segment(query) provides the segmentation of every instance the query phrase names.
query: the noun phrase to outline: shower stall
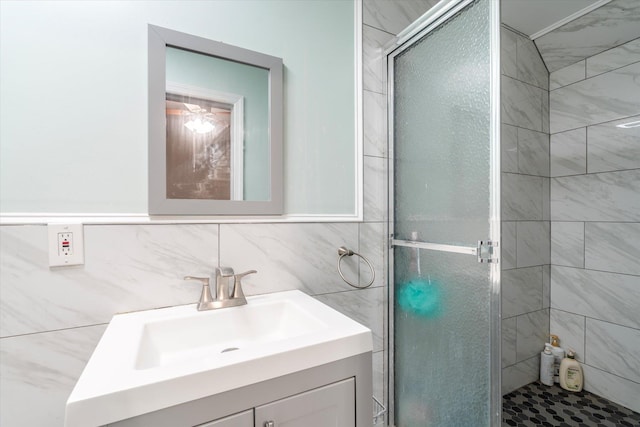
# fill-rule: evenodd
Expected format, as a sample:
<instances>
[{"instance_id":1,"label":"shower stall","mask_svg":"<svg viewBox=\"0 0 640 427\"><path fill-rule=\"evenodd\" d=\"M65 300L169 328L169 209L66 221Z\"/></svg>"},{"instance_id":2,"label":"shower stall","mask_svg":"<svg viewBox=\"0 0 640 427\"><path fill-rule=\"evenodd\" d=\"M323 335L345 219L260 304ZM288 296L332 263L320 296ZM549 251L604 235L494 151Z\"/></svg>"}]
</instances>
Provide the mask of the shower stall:
<instances>
[{"instance_id":1,"label":"shower stall","mask_svg":"<svg viewBox=\"0 0 640 427\"><path fill-rule=\"evenodd\" d=\"M640 421L640 321L636 310L640 301L640 111L640 3L636 0L600 0L570 14L559 12L545 25L534 17L540 2L502 2L490 0L431 1L425 14L399 34L386 50L389 133L389 312L388 381L389 426L496 426L504 423L560 423L591 422L618 413L620 425L637 425ZM562 347L575 349L584 373L584 392L568 395L558 386L547 388L538 384L540 352L550 333L560 335Z\"/></svg>"},{"instance_id":2,"label":"shower stall","mask_svg":"<svg viewBox=\"0 0 640 427\"><path fill-rule=\"evenodd\" d=\"M501 417L500 364L500 247L500 128L499 3L491 0L462 0L439 3L404 32L387 55L390 155L390 219L391 235L389 308L390 332L390 420L397 426L499 426Z\"/></svg>"}]
</instances>

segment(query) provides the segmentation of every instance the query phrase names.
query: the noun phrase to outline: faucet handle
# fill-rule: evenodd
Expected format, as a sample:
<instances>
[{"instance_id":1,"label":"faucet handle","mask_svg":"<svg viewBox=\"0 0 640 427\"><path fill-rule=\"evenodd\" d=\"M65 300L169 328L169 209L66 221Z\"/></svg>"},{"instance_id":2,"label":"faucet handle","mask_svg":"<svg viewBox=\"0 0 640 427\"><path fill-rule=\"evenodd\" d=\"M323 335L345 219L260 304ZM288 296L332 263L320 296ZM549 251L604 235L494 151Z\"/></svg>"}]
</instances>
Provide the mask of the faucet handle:
<instances>
[{"instance_id":1,"label":"faucet handle","mask_svg":"<svg viewBox=\"0 0 640 427\"><path fill-rule=\"evenodd\" d=\"M234 275L234 285L233 294L232 298L236 299L242 299L246 301L246 299L242 289L241 280L244 277L248 275L257 273L257 270L250 270L245 272Z\"/></svg>"},{"instance_id":2,"label":"faucet handle","mask_svg":"<svg viewBox=\"0 0 640 427\"><path fill-rule=\"evenodd\" d=\"M200 281L204 287L209 285L209 280L211 280L207 277L198 277L190 276L186 276L185 275L184 280L187 280Z\"/></svg>"},{"instance_id":3,"label":"faucet handle","mask_svg":"<svg viewBox=\"0 0 640 427\"><path fill-rule=\"evenodd\" d=\"M213 300L209 286L209 277L203 277L185 276L183 280L191 280L198 281L202 283L202 290L200 299L198 303L198 310L203 310L207 305L209 303Z\"/></svg>"}]
</instances>

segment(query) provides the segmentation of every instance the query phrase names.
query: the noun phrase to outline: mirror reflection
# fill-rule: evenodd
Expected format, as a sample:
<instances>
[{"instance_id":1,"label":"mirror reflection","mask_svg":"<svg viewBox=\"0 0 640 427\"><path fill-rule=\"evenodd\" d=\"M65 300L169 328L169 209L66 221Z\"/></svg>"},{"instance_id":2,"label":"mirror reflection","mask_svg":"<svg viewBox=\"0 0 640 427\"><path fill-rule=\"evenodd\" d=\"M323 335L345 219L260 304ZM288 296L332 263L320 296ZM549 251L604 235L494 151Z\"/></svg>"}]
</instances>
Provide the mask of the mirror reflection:
<instances>
[{"instance_id":1,"label":"mirror reflection","mask_svg":"<svg viewBox=\"0 0 640 427\"><path fill-rule=\"evenodd\" d=\"M231 105L198 98L187 97L167 92L166 126L167 130L167 197L171 199L202 199L231 200L232 195L238 186L231 177ZM242 197L241 186L238 193Z\"/></svg>"},{"instance_id":2,"label":"mirror reflection","mask_svg":"<svg viewBox=\"0 0 640 427\"><path fill-rule=\"evenodd\" d=\"M173 47L167 46L166 52L167 148L167 199L247 200L264 201L269 199L269 164L268 105L269 89L268 70L254 66Z\"/></svg>"}]
</instances>

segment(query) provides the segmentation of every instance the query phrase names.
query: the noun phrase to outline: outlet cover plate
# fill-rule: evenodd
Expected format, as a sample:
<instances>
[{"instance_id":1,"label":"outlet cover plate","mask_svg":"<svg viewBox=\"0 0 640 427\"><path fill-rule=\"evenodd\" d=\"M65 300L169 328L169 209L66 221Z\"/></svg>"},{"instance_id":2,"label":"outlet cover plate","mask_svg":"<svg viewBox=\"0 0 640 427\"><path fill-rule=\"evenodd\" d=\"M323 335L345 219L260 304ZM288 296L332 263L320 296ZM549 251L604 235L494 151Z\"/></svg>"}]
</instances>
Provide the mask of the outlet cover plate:
<instances>
[{"instance_id":1,"label":"outlet cover plate","mask_svg":"<svg viewBox=\"0 0 640 427\"><path fill-rule=\"evenodd\" d=\"M84 264L84 251L83 224L62 224L52 223L48 225L48 239L49 267L80 265Z\"/></svg>"}]
</instances>

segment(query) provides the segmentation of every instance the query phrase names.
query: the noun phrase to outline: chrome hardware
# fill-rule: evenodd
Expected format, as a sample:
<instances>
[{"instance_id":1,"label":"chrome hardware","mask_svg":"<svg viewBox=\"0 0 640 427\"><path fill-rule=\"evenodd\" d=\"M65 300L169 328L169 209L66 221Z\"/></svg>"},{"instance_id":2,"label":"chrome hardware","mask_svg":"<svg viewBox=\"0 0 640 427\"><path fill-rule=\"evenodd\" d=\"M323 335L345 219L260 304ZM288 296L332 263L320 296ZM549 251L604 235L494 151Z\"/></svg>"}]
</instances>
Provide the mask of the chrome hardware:
<instances>
[{"instance_id":1,"label":"chrome hardware","mask_svg":"<svg viewBox=\"0 0 640 427\"><path fill-rule=\"evenodd\" d=\"M217 267L215 275L216 279L216 291L215 298L212 296L209 283L209 278L186 276L183 280L196 280L201 282L203 286L201 296L197 306L198 311L209 310L243 305L247 304L246 298L242 290L241 282L241 278L249 274L257 273L256 269L235 275L232 268L226 267ZM233 291L230 293L230 281L233 277Z\"/></svg>"},{"instance_id":2,"label":"chrome hardware","mask_svg":"<svg viewBox=\"0 0 640 427\"><path fill-rule=\"evenodd\" d=\"M202 284L202 290L200 300L199 300L197 309L200 311L209 309L207 308L213 301L210 289L209 282L209 278L197 277L189 276L185 276L183 280L189 280L200 281Z\"/></svg>"},{"instance_id":3,"label":"chrome hardware","mask_svg":"<svg viewBox=\"0 0 640 427\"><path fill-rule=\"evenodd\" d=\"M273 421L267 421L264 423L264 427L275 427L275 422Z\"/></svg>"},{"instance_id":4,"label":"chrome hardware","mask_svg":"<svg viewBox=\"0 0 640 427\"><path fill-rule=\"evenodd\" d=\"M234 276L234 272L232 268L228 267L217 267L215 271L216 281L216 300L220 301L229 300L229 282L230 278Z\"/></svg>"},{"instance_id":5,"label":"chrome hardware","mask_svg":"<svg viewBox=\"0 0 640 427\"><path fill-rule=\"evenodd\" d=\"M451 245L434 243L417 241L411 240L401 240L391 239L391 246L394 247L398 246L405 247L415 248L438 251L443 252L447 252L463 254L476 255L477 253L477 247L472 247Z\"/></svg>"},{"instance_id":6,"label":"chrome hardware","mask_svg":"<svg viewBox=\"0 0 640 427\"><path fill-rule=\"evenodd\" d=\"M477 247L477 256L478 262L483 263L497 263L498 261L495 248L498 246L498 242L492 241L485 241L479 240Z\"/></svg>"},{"instance_id":7,"label":"chrome hardware","mask_svg":"<svg viewBox=\"0 0 640 427\"><path fill-rule=\"evenodd\" d=\"M248 275L257 273L257 270L250 270L245 272L234 275L234 286L232 296L233 299L244 299L246 302L245 296L242 289L241 279Z\"/></svg>"},{"instance_id":8,"label":"chrome hardware","mask_svg":"<svg viewBox=\"0 0 640 427\"><path fill-rule=\"evenodd\" d=\"M375 272L374 268L367 258L358 253L351 250L343 246L338 248L338 254L339 256L337 264L337 270L341 278L349 285L355 288L362 289L367 288L372 285L375 279ZM352 257L351 256L355 255L360 258L367 264L371 271L371 278L367 285L362 286L351 283L350 281L346 279L341 269L341 260L346 256Z\"/></svg>"}]
</instances>

